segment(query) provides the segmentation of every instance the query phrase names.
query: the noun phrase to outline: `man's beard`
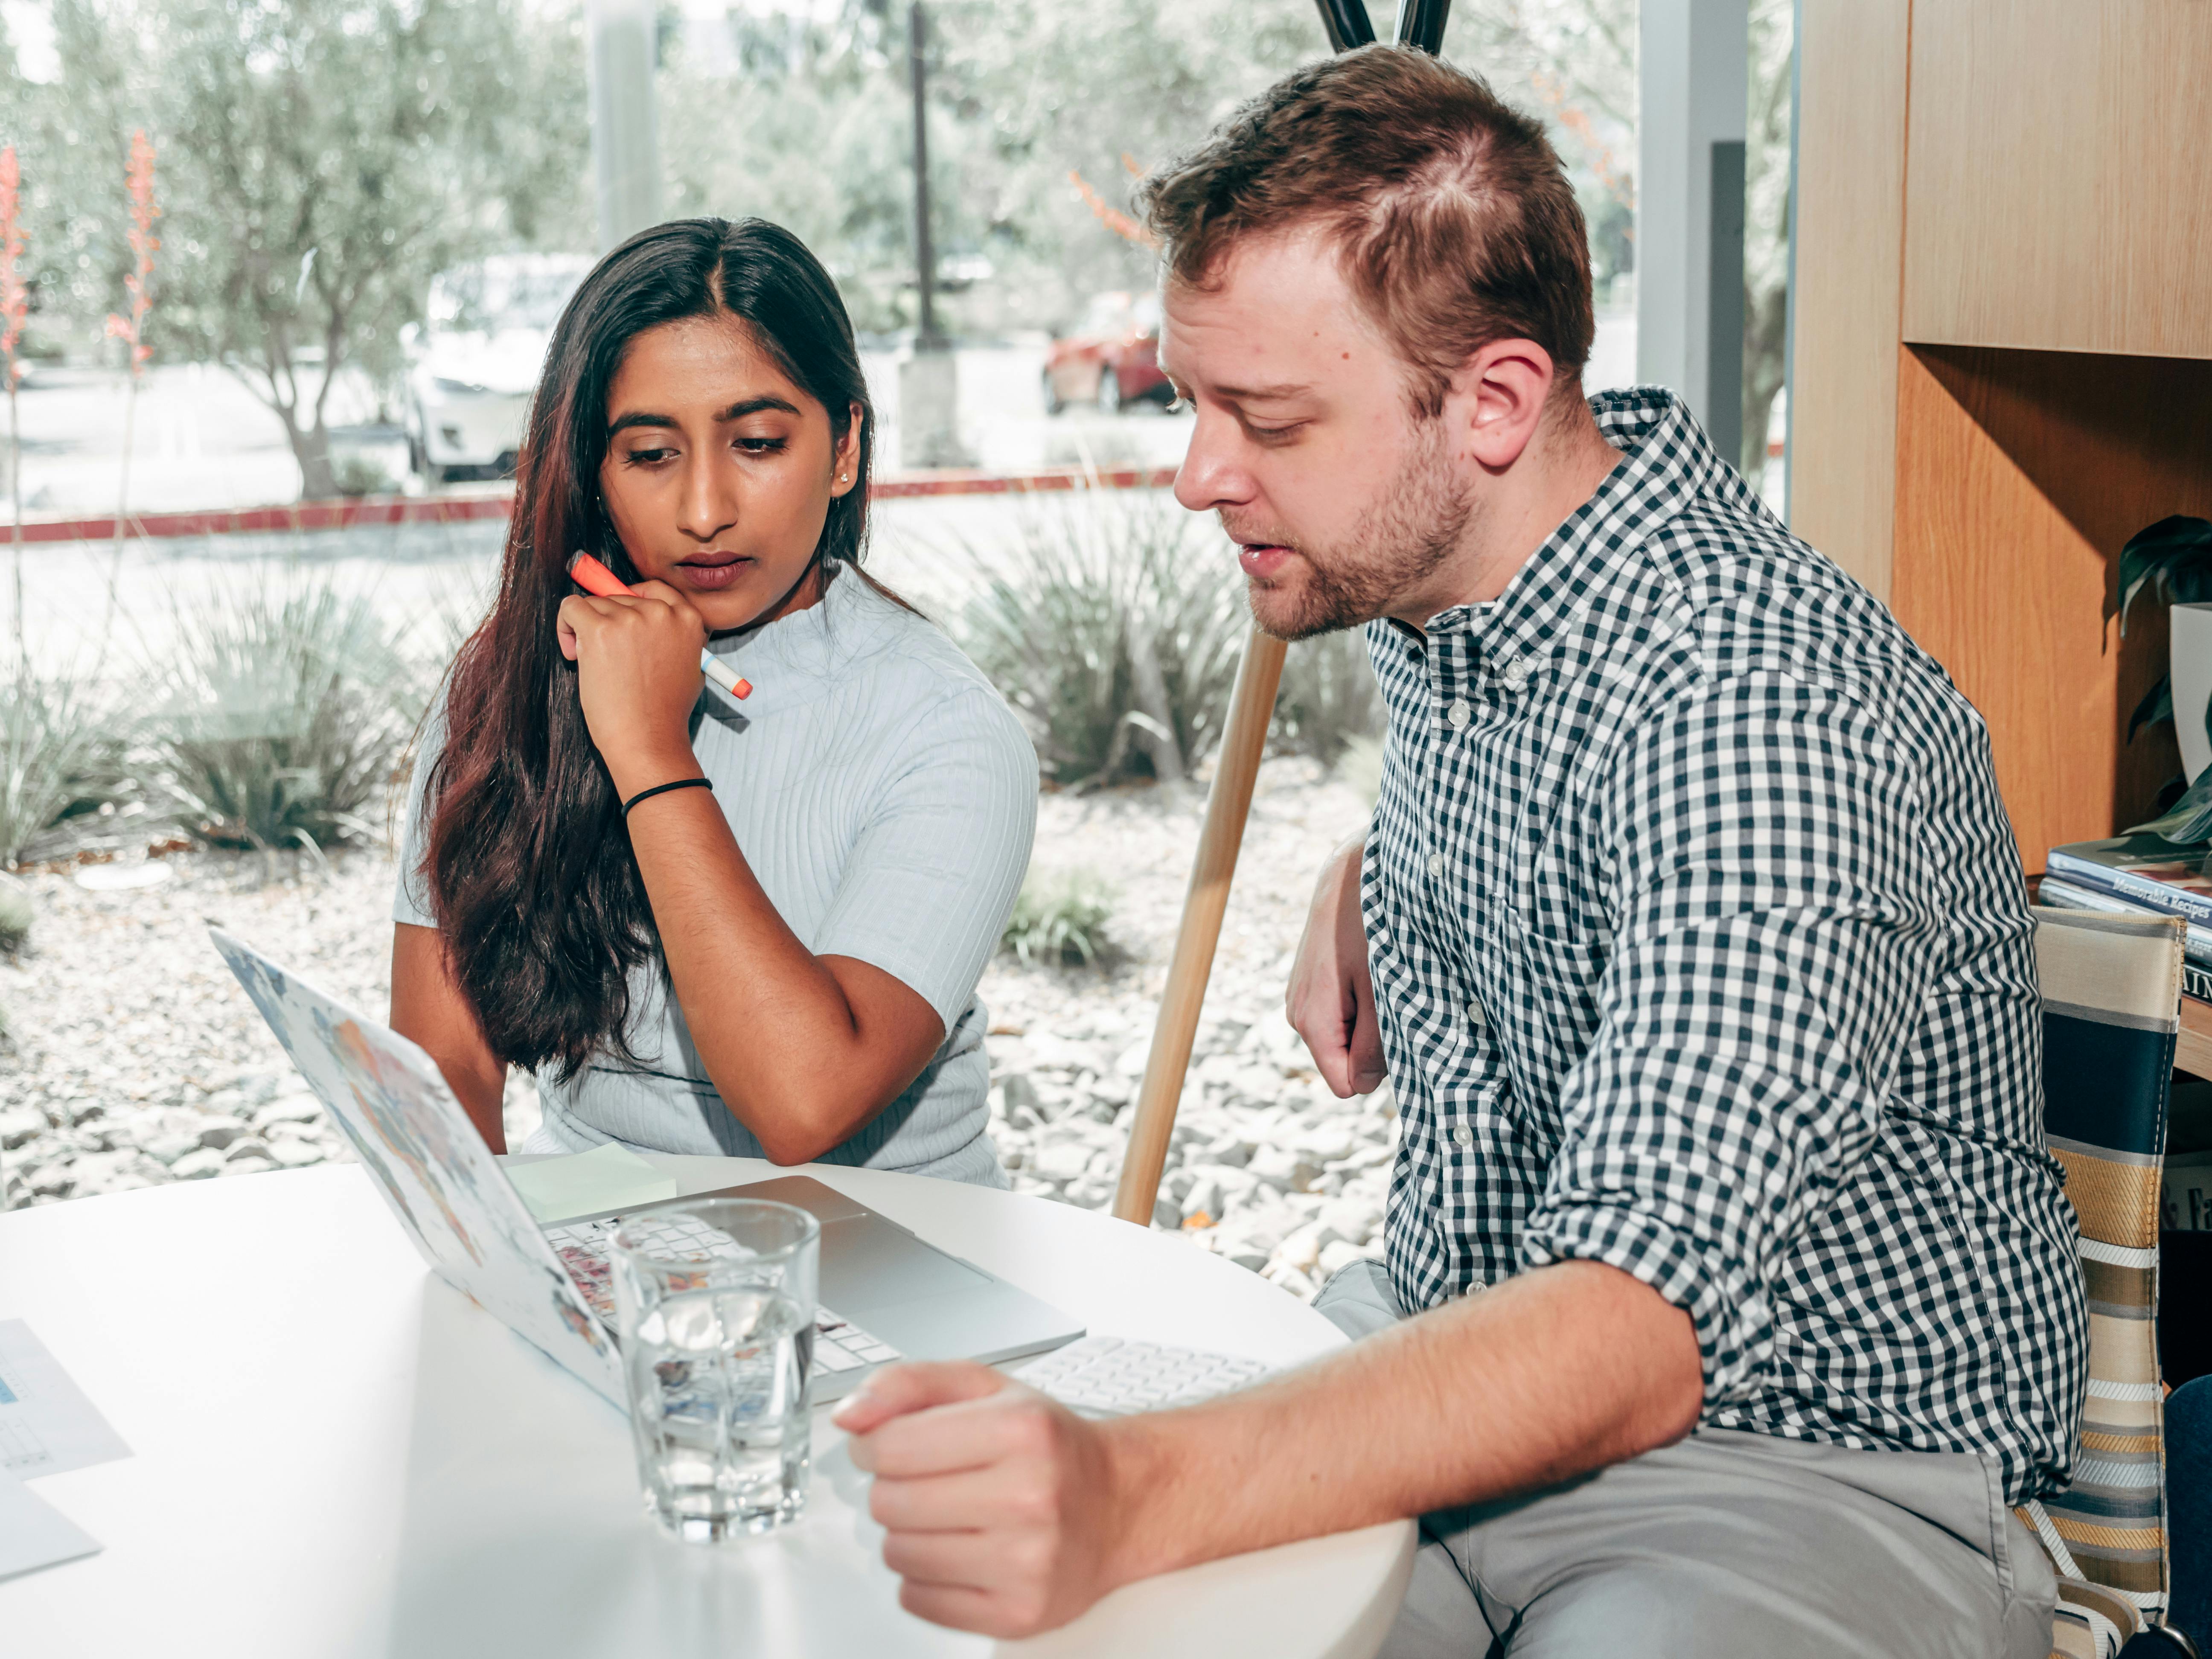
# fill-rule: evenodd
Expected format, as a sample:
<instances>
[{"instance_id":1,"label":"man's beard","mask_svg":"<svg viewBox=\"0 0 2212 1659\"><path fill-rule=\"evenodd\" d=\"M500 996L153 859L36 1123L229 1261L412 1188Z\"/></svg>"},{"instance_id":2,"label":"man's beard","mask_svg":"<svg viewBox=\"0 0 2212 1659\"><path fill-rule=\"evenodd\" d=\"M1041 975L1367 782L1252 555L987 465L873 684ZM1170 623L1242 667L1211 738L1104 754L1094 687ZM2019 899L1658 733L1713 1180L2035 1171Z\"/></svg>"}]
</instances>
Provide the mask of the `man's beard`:
<instances>
[{"instance_id":1,"label":"man's beard","mask_svg":"<svg viewBox=\"0 0 2212 1659\"><path fill-rule=\"evenodd\" d=\"M1419 422L1421 436L1376 513L1346 544L1332 550L1285 541L1304 565L1304 581L1248 581L1248 597L1255 621L1269 634L1291 641L1359 625L1384 615L1433 574L1458 550L1476 506L1455 477L1445 456L1443 421Z\"/></svg>"}]
</instances>

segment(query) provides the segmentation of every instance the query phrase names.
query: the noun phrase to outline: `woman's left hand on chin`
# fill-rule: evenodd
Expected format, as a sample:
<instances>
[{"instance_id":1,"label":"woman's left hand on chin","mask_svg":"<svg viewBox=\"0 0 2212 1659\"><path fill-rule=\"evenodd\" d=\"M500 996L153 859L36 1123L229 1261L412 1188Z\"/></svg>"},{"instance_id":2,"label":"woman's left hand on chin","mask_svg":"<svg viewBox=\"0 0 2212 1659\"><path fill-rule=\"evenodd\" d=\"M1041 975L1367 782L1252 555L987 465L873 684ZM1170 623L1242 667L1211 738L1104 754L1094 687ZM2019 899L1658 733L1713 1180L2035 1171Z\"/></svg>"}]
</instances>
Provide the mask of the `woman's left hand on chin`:
<instances>
[{"instance_id":1,"label":"woman's left hand on chin","mask_svg":"<svg viewBox=\"0 0 2212 1659\"><path fill-rule=\"evenodd\" d=\"M559 645L565 658L577 662L580 703L592 740L624 794L665 780L657 775L673 761L691 766L689 721L703 680L699 659L708 632L704 621L683 594L662 581L636 583L632 597L569 596L558 611Z\"/></svg>"}]
</instances>

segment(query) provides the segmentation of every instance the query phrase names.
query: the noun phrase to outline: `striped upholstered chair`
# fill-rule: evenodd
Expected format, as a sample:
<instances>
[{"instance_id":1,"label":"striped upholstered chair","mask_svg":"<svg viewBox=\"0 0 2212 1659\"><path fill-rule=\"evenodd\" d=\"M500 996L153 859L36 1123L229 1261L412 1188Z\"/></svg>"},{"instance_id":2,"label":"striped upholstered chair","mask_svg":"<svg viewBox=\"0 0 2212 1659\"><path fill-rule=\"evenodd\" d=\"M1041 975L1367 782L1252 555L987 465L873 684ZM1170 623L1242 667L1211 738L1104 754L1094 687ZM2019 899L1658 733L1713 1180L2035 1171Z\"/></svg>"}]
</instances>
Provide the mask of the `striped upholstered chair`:
<instances>
[{"instance_id":1,"label":"striped upholstered chair","mask_svg":"<svg viewBox=\"0 0 2212 1659\"><path fill-rule=\"evenodd\" d=\"M2090 1323L2090 1377L2072 1484L2018 1512L2041 1540L2061 1579L2053 1659L2109 1659L2125 1641L2162 1620L2168 1590L2161 1418L2163 1396L2155 1341L2160 1181L2181 981L2182 923L2039 908L2037 951L2045 1015L2047 1136L2077 1214Z\"/></svg>"}]
</instances>

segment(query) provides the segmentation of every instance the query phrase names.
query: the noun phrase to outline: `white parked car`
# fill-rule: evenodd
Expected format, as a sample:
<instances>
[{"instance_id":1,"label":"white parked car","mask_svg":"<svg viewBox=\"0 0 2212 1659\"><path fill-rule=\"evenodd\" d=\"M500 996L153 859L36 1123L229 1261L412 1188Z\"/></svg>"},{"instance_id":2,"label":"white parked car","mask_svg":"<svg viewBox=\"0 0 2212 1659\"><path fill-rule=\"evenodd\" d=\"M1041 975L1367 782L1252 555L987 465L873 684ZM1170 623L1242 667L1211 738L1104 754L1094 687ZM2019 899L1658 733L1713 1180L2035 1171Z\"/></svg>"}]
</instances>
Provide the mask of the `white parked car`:
<instances>
[{"instance_id":1,"label":"white parked car","mask_svg":"<svg viewBox=\"0 0 2212 1659\"><path fill-rule=\"evenodd\" d=\"M530 398L541 370L552 328L564 306L593 263L587 255L517 254L492 257L441 273L430 284L427 326L415 332L410 345L409 433L410 465L432 484L469 475L502 477L514 470Z\"/></svg>"}]
</instances>

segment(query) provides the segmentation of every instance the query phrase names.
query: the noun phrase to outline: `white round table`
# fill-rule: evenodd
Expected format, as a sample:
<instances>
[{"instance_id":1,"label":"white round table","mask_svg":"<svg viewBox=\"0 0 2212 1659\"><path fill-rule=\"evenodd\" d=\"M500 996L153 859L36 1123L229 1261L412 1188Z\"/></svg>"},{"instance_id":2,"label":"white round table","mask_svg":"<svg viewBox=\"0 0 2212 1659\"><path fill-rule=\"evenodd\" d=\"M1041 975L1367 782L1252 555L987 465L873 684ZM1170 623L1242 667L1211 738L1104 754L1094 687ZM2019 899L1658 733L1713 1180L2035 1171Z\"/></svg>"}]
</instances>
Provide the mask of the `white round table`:
<instances>
[{"instance_id":1,"label":"white round table","mask_svg":"<svg viewBox=\"0 0 2212 1659\"><path fill-rule=\"evenodd\" d=\"M617 1412L429 1273L356 1165L151 1188L0 1215L0 1318L22 1317L134 1449L132 1457L36 1480L31 1488L106 1546L102 1554L0 1582L0 1649L10 1655L309 1659L516 1656L744 1659L1006 1654L1370 1659L1392 1622L1413 1560L1414 1525L1399 1522L1231 1559L1124 1588L1069 1626L1026 1643L999 1644L919 1621L899 1608L859 1474L824 1410L814 1420L814 1479L807 1515L785 1533L713 1548L666 1540L642 1516L626 1422ZM1294 1363L1343 1340L1322 1316L1227 1261L1103 1216L1009 1194L871 1170L811 1166L805 1171L1085 1321L1090 1329ZM780 1173L755 1160L659 1158L687 1194Z\"/></svg>"}]
</instances>

